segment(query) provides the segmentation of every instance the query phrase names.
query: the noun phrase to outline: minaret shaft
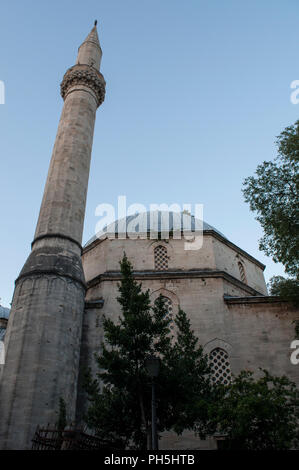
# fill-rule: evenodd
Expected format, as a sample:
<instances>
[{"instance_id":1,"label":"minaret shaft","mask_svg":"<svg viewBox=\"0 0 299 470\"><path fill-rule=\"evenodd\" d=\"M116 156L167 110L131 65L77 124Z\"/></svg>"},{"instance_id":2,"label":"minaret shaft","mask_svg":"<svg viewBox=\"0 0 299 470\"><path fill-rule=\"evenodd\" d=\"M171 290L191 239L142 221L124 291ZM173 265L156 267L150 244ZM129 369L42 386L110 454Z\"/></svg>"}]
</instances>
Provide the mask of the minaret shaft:
<instances>
[{"instance_id":1,"label":"minaret shaft","mask_svg":"<svg viewBox=\"0 0 299 470\"><path fill-rule=\"evenodd\" d=\"M85 298L85 283L81 260L81 245L96 109L104 100L105 80L95 67L100 64L101 52L96 31L94 27L90 34L81 47L81 55L87 63L78 63L66 72L61 85L61 93L65 101L59 125L31 252L17 280L5 340L6 357L0 384L0 449L29 449L37 425L56 424L58 416L59 398L66 401L68 421L74 421L75 413L82 324Z\"/></svg>"},{"instance_id":2,"label":"minaret shaft","mask_svg":"<svg viewBox=\"0 0 299 470\"><path fill-rule=\"evenodd\" d=\"M35 234L35 238L49 234L56 233L74 238L77 242L81 244L83 226L82 221L84 217L93 135L97 104L95 96L87 90L76 87L66 97L59 125L45 189L39 217Z\"/></svg>"}]
</instances>

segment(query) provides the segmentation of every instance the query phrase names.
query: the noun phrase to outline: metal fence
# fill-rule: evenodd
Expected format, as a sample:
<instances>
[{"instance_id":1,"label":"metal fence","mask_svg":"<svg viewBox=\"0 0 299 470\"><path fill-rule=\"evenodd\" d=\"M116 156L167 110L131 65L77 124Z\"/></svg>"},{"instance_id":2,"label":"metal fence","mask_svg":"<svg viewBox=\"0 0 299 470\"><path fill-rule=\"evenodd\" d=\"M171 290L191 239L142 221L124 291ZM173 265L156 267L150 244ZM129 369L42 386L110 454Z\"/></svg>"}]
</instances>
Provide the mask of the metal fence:
<instances>
[{"instance_id":1,"label":"metal fence","mask_svg":"<svg viewBox=\"0 0 299 470\"><path fill-rule=\"evenodd\" d=\"M49 425L46 427L37 427L35 434L32 440L32 450L98 450L102 449L111 450L115 450L120 449L115 444L93 435L87 433L84 429L68 428L61 430L54 426Z\"/></svg>"}]
</instances>

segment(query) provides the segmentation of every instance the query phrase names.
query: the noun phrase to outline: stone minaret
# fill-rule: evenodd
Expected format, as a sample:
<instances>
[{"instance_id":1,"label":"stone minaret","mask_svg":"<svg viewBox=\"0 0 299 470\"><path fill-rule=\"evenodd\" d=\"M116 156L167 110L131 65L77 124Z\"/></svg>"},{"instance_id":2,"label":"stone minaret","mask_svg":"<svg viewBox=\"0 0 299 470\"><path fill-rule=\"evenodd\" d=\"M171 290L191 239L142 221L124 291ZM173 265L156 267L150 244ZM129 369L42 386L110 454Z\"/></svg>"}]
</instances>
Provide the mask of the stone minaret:
<instances>
[{"instance_id":1,"label":"stone minaret","mask_svg":"<svg viewBox=\"0 0 299 470\"><path fill-rule=\"evenodd\" d=\"M105 80L99 71L102 54L95 23L94 27L79 49L76 65L68 69L61 84L61 93L64 103L45 188L31 253L16 281L12 306L5 338L6 360L0 384L0 449L29 449L37 425L56 422L60 396L65 400L69 420L74 420L75 413L81 334L85 294L85 284L81 261L81 244L96 111L103 101L105 93Z\"/></svg>"}]
</instances>

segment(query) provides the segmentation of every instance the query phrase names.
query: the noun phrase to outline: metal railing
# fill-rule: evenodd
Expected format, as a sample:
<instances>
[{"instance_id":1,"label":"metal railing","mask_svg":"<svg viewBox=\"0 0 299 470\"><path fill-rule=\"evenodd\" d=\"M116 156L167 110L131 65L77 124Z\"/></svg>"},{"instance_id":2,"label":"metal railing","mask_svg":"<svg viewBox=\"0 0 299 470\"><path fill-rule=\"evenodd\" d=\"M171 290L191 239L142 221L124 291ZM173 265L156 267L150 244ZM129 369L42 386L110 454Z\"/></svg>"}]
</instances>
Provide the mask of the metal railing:
<instances>
[{"instance_id":1,"label":"metal railing","mask_svg":"<svg viewBox=\"0 0 299 470\"><path fill-rule=\"evenodd\" d=\"M84 429L69 427L63 430L59 429L55 426L48 425L47 427L37 427L36 431L32 440L32 450L98 450L102 449L111 450L116 450L117 448L115 444L88 433Z\"/></svg>"}]
</instances>

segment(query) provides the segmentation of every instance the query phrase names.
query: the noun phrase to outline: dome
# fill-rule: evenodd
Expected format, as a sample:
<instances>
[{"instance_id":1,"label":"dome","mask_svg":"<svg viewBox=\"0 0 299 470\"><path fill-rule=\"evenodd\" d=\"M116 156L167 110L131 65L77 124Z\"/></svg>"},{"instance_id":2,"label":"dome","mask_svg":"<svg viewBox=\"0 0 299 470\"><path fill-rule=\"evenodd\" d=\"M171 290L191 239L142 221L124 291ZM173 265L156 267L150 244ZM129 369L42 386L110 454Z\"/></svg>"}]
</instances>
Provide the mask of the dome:
<instances>
[{"instance_id":1,"label":"dome","mask_svg":"<svg viewBox=\"0 0 299 470\"><path fill-rule=\"evenodd\" d=\"M8 319L10 311L10 309L8 308L6 308L0 305L0 318L3 318Z\"/></svg>"},{"instance_id":2,"label":"dome","mask_svg":"<svg viewBox=\"0 0 299 470\"><path fill-rule=\"evenodd\" d=\"M86 247L93 243L96 239L103 239L113 233L129 233L146 234L152 231L160 234L164 232L184 231L186 233L204 231L202 232L211 231L218 233L221 237L226 238L223 234L214 227L206 222L196 218L188 213L184 212L160 211L150 211L132 215L119 219L106 226L89 240L83 247Z\"/></svg>"}]
</instances>

